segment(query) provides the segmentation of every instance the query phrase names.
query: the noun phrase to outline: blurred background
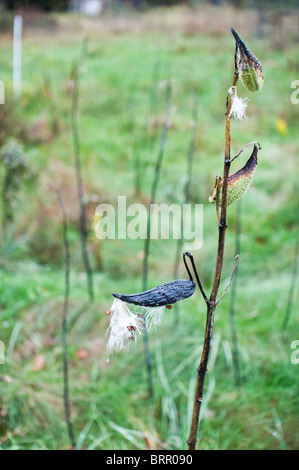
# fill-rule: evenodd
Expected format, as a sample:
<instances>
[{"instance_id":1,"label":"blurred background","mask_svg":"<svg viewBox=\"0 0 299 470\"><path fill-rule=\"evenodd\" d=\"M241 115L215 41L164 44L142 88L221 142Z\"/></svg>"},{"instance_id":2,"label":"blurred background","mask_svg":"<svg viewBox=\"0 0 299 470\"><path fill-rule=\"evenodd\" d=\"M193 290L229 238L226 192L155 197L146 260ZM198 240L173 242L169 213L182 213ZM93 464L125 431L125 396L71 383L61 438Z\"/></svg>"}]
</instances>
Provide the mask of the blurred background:
<instances>
[{"instance_id":1,"label":"blurred background","mask_svg":"<svg viewBox=\"0 0 299 470\"><path fill-rule=\"evenodd\" d=\"M298 449L298 404L299 366L296 351L299 334L298 311L299 291L297 282L299 206L298 186L299 70L299 1L216 1L137 0L9 1L0 1L0 178L1 226L0 283L0 334L2 358L0 366L0 446L4 449L66 449L74 447L85 449L186 449L198 365L202 349L206 309L199 292L166 312L160 327L149 333L148 348L150 355L152 390L149 397L148 372L142 338L121 353L112 355L107 363L106 344L109 319L105 314L112 304L112 292L130 293L143 291L144 239L99 240L95 235L97 204L108 203L116 207L119 194L127 197L127 204L150 202L157 158L163 154L155 202L184 204L188 182L188 202L203 204L203 247L193 254L205 289L209 294L214 274L218 235L215 207L207 202L216 177L223 168L225 100L233 77L235 43L230 31L232 26L262 63L266 83L261 91L251 94L240 83L237 94L249 100L246 120L232 122L232 155L249 142L258 141L261 145L255 179L249 192L240 203L229 206L224 266L220 294L228 283L236 251L241 253L236 280L216 310L213 342L199 432L198 449ZM183 246L172 240L151 240L148 259L148 288L186 275L181 257ZM67 312L67 327L70 419L73 432L72 439L64 417L64 356L62 324ZM251 151L249 147L232 165L233 172L243 166ZM165 106L169 112L169 126L164 144ZM65 262L66 234L70 255L70 266ZM61 210L57 191L63 201L65 212ZM69 286L68 310L64 300ZM69 284L64 280L69 267ZM166 97L171 82L171 96Z\"/></svg>"}]
</instances>

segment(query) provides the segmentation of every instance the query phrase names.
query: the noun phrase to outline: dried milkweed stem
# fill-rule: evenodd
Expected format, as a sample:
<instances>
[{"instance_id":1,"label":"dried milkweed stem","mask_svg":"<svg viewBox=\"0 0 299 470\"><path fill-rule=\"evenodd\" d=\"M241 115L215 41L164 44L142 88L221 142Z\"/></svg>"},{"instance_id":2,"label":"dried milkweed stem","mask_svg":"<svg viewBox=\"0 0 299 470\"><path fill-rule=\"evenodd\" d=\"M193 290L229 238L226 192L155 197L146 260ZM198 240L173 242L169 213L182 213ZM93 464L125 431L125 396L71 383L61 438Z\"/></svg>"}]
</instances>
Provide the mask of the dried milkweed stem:
<instances>
[{"instance_id":1,"label":"dried milkweed stem","mask_svg":"<svg viewBox=\"0 0 299 470\"><path fill-rule=\"evenodd\" d=\"M86 224L86 209L84 197L84 193L81 164L80 143L78 124L78 111L79 89L79 78L83 60L86 54L87 44L88 38L84 38L82 45L81 56L79 61L74 70L73 82L74 81L72 100L71 119L71 125L73 137L74 154L76 174L77 189L79 202L79 213L80 233L82 253L83 261L87 278L87 282L89 297L91 301L94 299L93 282L92 270L91 267L88 253L87 242L88 232Z\"/></svg>"},{"instance_id":2,"label":"dried milkweed stem","mask_svg":"<svg viewBox=\"0 0 299 470\"><path fill-rule=\"evenodd\" d=\"M256 141L252 141L254 142L251 142L245 145L231 160L231 164L236 158L238 158L243 151L247 148L252 145L257 144L258 148L261 149L261 148L260 144Z\"/></svg>"},{"instance_id":3,"label":"dried milkweed stem","mask_svg":"<svg viewBox=\"0 0 299 470\"><path fill-rule=\"evenodd\" d=\"M169 124L170 114L170 105L172 88L170 80L167 84L165 103L165 110L164 123L161 136L158 155L156 163L154 172L154 176L151 190L150 205L150 210L156 199L156 193L163 159L166 140L167 133L170 123ZM147 236L145 240L144 258L143 267L143 289L145 290L147 286L148 268L148 260L150 244L150 217L149 215L147 226Z\"/></svg>"},{"instance_id":4,"label":"dried milkweed stem","mask_svg":"<svg viewBox=\"0 0 299 470\"><path fill-rule=\"evenodd\" d=\"M131 126L129 135L130 135L132 150L132 160L133 178L134 192L136 196L140 196L142 189L142 177L143 169L145 164L142 161L142 157L141 153L142 149L142 145L147 138L148 140L148 130L150 126L150 123L155 114L156 108L156 93L157 83L159 79L160 63L158 59L154 64L149 92L149 107L147 111L143 128L145 129L137 134L137 127L136 122L134 119L135 112L134 108L134 104L132 100L129 101L128 108L129 119ZM154 139L151 139L151 148L153 144Z\"/></svg>"},{"instance_id":5,"label":"dried milkweed stem","mask_svg":"<svg viewBox=\"0 0 299 470\"><path fill-rule=\"evenodd\" d=\"M197 370L198 374L191 422L190 433L187 442L189 450L195 450L197 439L199 416L203 395L204 384L210 351L213 329L214 317L216 306L216 301L220 283L223 264L224 250L225 243L226 221L227 191L228 180L231 161L230 158L230 141L231 123L230 119L231 101L231 95L228 93L226 106L225 133L225 143L224 166L222 184L222 197L220 218L218 226L218 244L216 265L213 284L211 294L207 303L207 312L205 334L202 354L199 366ZM233 78L232 86L236 86L238 79L236 71Z\"/></svg>"},{"instance_id":6,"label":"dried milkweed stem","mask_svg":"<svg viewBox=\"0 0 299 470\"><path fill-rule=\"evenodd\" d=\"M151 206L155 203L157 186L158 184L160 172L164 154L167 131L169 127L171 94L172 89L170 80L167 84L165 103L165 110L164 123L160 140L159 150L155 168L150 200L149 211L151 210ZM144 340L145 361L147 373L148 385L148 393L150 398L153 394L152 370L147 327L145 327L143 336ZM148 216L147 227L147 236L145 240L143 266L143 274L142 289L144 292L147 288L148 274L148 262L150 247L150 233L151 227L150 222L151 218L149 212Z\"/></svg>"},{"instance_id":7,"label":"dried milkweed stem","mask_svg":"<svg viewBox=\"0 0 299 470\"><path fill-rule=\"evenodd\" d=\"M135 112L133 99L132 99L126 103L126 111L128 115L128 120L130 128L128 134L129 139L132 150L132 166L133 180L134 192L136 196L140 195L141 189L140 161L140 140L137 136L137 127L135 122L134 117Z\"/></svg>"},{"instance_id":8,"label":"dried milkweed stem","mask_svg":"<svg viewBox=\"0 0 299 470\"><path fill-rule=\"evenodd\" d=\"M233 370L235 383L236 387L241 385L241 378L239 362L238 347L238 343L236 327L235 320L235 309L237 288L238 274L239 270L237 264L235 271L234 279L233 280L231 293L230 312L229 312L232 343ZM236 255L240 253L241 246L240 241L241 225L242 203L241 198L237 203L236 229L235 234L235 253Z\"/></svg>"},{"instance_id":9,"label":"dried milkweed stem","mask_svg":"<svg viewBox=\"0 0 299 470\"><path fill-rule=\"evenodd\" d=\"M68 238L68 223L66 210L59 190L55 190L56 192L63 219L63 237L65 253L65 288L64 303L61 328L62 334L63 358L63 382L64 390L63 394L64 398L64 406L65 416L69 438L72 447L75 448L76 445L71 418L69 388L68 359L67 327L68 308L69 304L70 280L70 250Z\"/></svg>"},{"instance_id":10,"label":"dried milkweed stem","mask_svg":"<svg viewBox=\"0 0 299 470\"><path fill-rule=\"evenodd\" d=\"M281 332L284 333L287 327L292 310L295 287L297 278L298 271L299 257L299 229L298 231L299 225L299 212L298 214L297 233L295 242L294 255L291 277L288 295L288 299L284 318L281 329Z\"/></svg>"},{"instance_id":11,"label":"dried milkweed stem","mask_svg":"<svg viewBox=\"0 0 299 470\"><path fill-rule=\"evenodd\" d=\"M194 157L195 149L196 137L198 121L198 100L194 91L194 97L192 109L192 116L191 129L189 149L187 156L187 176L185 185L184 190L184 199L183 204L188 204L190 200L190 190ZM181 233L181 237L178 239L173 272L173 277L175 280L178 276L178 272L181 256L181 249L183 242L183 237ZM176 325L179 320L179 311L180 305L176 304L174 319ZM183 226L183 212L182 210L181 221L181 226Z\"/></svg>"},{"instance_id":12,"label":"dried milkweed stem","mask_svg":"<svg viewBox=\"0 0 299 470\"><path fill-rule=\"evenodd\" d=\"M225 295L228 289L232 283L235 271L237 266L237 262L239 258L239 257L238 253L235 258L235 260L231 276L229 281L223 293L216 303L215 306L217 306Z\"/></svg>"}]
</instances>

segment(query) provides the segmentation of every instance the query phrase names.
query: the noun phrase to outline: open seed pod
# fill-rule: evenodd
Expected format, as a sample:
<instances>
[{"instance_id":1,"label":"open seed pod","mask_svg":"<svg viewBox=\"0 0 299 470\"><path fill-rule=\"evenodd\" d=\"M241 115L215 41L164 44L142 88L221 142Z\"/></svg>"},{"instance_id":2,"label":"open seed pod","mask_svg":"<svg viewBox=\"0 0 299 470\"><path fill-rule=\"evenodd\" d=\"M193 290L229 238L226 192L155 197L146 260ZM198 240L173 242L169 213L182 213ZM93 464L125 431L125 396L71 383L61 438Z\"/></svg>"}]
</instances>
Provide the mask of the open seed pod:
<instances>
[{"instance_id":1,"label":"open seed pod","mask_svg":"<svg viewBox=\"0 0 299 470\"><path fill-rule=\"evenodd\" d=\"M146 291L140 293L128 295L119 294L113 293L113 296L120 299L125 302L132 303L136 305L143 306L150 306L150 307L170 305L193 295L195 288L195 283L191 280L180 279L168 282Z\"/></svg>"},{"instance_id":2,"label":"open seed pod","mask_svg":"<svg viewBox=\"0 0 299 470\"><path fill-rule=\"evenodd\" d=\"M146 291L139 293L126 295L113 293L113 296L125 302L131 303L139 306L152 307L165 306L170 305L188 297L192 296L195 290L195 285L185 260L185 253L184 255L184 263L189 276L189 280L183 279L175 280L168 282Z\"/></svg>"},{"instance_id":3,"label":"open seed pod","mask_svg":"<svg viewBox=\"0 0 299 470\"><path fill-rule=\"evenodd\" d=\"M258 146L255 144L251 155L244 167L229 176L228 180L227 195L227 205L228 205L240 199L248 190L254 178L257 162ZM217 199L217 188L219 184L219 205L221 205L222 195L222 180L218 177L209 199L211 203L215 204Z\"/></svg>"}]
</instances>

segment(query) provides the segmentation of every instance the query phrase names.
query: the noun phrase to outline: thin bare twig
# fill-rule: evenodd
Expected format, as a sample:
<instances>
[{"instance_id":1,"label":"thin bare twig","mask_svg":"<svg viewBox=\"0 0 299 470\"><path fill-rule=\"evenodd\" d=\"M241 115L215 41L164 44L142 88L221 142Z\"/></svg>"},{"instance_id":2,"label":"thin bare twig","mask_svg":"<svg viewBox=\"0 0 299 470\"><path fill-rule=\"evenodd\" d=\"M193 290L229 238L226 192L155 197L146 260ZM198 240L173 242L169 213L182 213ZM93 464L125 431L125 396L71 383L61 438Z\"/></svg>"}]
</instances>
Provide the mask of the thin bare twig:
<instances>
[{"instance_id":1,"label":"thin bare twig","mask_svg":"<svg viewBox=\"0 0 299 470\"><path fill-rule=\"evenodd\" d=\"M221 178L217 177L216 198L216 211L217 223L218 227L220 226L220 222L219 207L220 189L220 179Z\"/></svg>"},{"instance_id":2,"label":"thin bare twig","mask_svg":"<svg viewBox=\"0 0 299 470\"><path fill-rule=\"evenodd\" d=\"M166 92L164 125L161 136L159 151L156 163L153 182L151 192L147 225L147 236L145 240L143 267L143 278L142 287L144 292L147 288L148 276L148 262L150 247L150 234L151 228L150 221L151 219L150 214L151 206L155 203L157 186L158 184L161 167L163 159L166 139L167 132L169 127L171 94L172 91L171 82L168 80ZM144 340L145 362L147 371L148 385L148 391L149 397L153 397L153 389L152 370L149 346L148 332L145 324L143 336Z\"/></svg>"},{"instance_id":3,"label":"thin bare twig","mask_svg":"<svg viewBox=\"0 0 299 470\"><path fill-rule=\"evenodd\" d=\"M256 144L257 144L260 151L261 147L259 143L260 142L255 141L253 142L251 142L247 144L230 160L230 164L231 163L237 158L238 158L243 151L250 146Z\"/></svg>"},{"instance_id":4,"label":"thin bare twig","mask_svg":"<svg viewBox=\"0 0 299 470\"><path fill-rule=\"evenodd\" d=\"M65 253L65 288L64 303L62 321L62 327L63 361L64 404L65 416L70 442L74 449L76 445L71 418L69 390L68 358L67 326L68 309L69 303L70 281L70 248L68 238L68 223L66 210L59 190L55 189L63 218L63 237Z\"/></svg>"},{"instance_id":5,"label":"thin bare twig","mask_svg":"<svg viewBox=\"0 0 299 470\"><path fill-rule=\"evenodd\" d=\"M291 315L291 313L293 305L293 300L296 282L297 278L299 259L299 229L298 231L299 223L299 217L298 218L297 229L297 233L295 242L294 255L294 259L293 263L290 283L288 295L288 299L284 318L281 329L281 332L284 333L287 327L288 322ZM298 216L299 216L299 212L298 211Z\"/></svg>"},{"instance_id":6,"label":"thin bare twig","mask_svg":"<svg viewBox=\"0 0 299 470\"><path fill-rule=\"evenodd\" d=\"M149 92L149 110L146 112L144 124L141 131L137 132L138 131L136 123L137 121L133 118L136 114L136 107L134 110L134 103L132 97L128 102L127 107L129 120L131 124L129 134L132 150L132 166L133 178L134 192L136 196L140 196L142 189L142 181L143 169L145 165L142 161L141 155L142 145L144 146L144 142L149 139L149 135L148 130L150 126L150 120L154 117L156 105L156 93L157 83L159 78L160 63L158 59L154 64ZM150 139L150 150L152 150L154 139Z\"/></svg>"},{"instance_id":7,"label":"thin bare twig","mask_svg":"<svg viewBox=\"0 0 299 470\"><path fill-rule=\"evenodd\" d=\"M183 255L184 261L186 266L187 272L189 272L185 260L185 256L188 256L190 259L195 276L198 286L203 297L206 303L210 302L209 301L202 286L197 270L195 265L193 256L188 252L185 252Z\"/></svg>"},{"instance_id":8,"label":"thin bare twig","mask_svg":"<svg viewBox=\"0 0 299 470\"><path fill-rule=\"evenodd\" d=\"M183 204L188 204L190 200L190 188L191 182L194 157L195 150L196 136L198 124L198 100L194 91L194 98L192 110L192 125L190 139L189 149L187 157L187 177L184 189L184 199ZM178 239L173 272L173 278L177 279L178 275L179 265L181 257L181 249L184 240L182 236ZM179 320L179 310L180 306L178 302L175 309L175 314L174 318L176 325ZM183 226L183 211L181 217L181 226Z\"/></svg>"},{"instance_id":9,"label":"thin bare twig","mask_svg":"<svg viewBox=\"0 0 299 470\"><path fill-rule=\"evenodd\" d=\"M231 292L230 312L229 313L231 331L232 341L232 347L233 367L234 377L236 386L241 386L241 379L239 363L238 348L238 342L236 329L235 318L235 309L237 286L238 274L239 270L237 264L234 276ZM239 254L241 249L240 238L241 229L242 199L240 199L237 203L236 227L235 236L235 255Z\"/></svg>"},{"instance_id":10,"label":"thin bare twig","mask_svg":"<svg viewBox=\"0 0 299 470\"><path fill-rule=\"evenodd\" d=\"M223 293L216 303L215 305L217 306L225 295L228 289L232 283L233 278L237 264L238 258L239 260L239 255L236 255L234 265L231 276L229 282L226 287Z\"/></svg>"},{"instance_id":11,"label":"thin bare twig","mask_svg":"<svg viewBox=\"0 0 299 470\"><path fill-rule=\"evenodd\" d=\"M126 106L126 110L128 115L128 121L130 125L128 136L132 150L132 166L133 178L134 192L136 196L139 196L141 192L141 186L140 163L140 140L142 139L137 137L137 128L136 123L134 119L134 115L136 114L136 107L134 110L134 102L132 98L127 102Z\"/></svg>"},{"instance_id":12,"label":"thin bare twig","mask_svg":"<svg viewBox=\"0 0 299 470\"><path fill-rule=\"evenodd\" d=\"M73 137L74 153L77 188L79 203L79 210L80 214L79 218L81 243L83 261L87 278L88 291L90 300L94 299L92 270L89 259L87 243L88 232L86 222L87 219L86 214L86 207L85 203L81 164L80 143L78 124L78 112L79 90L79 83L80 69L82 66L83 60L86 54L88 38L84 38L82 45L81 56L78 64L75 66L73 79L74 83L73 90L71 116L71 125Z\"/></svg>"},{"instance_id":13,"label":"thin bare twig","mask_svg":"<svg viewBox=\"0 0 299 470\"><path fill-rule=\"evenodd\" d=\"M154 175L151 192L150 202L149 209L155 203L157 187L158 183L163 159L166 140L167 132L169 128L170 122L169 123L170 115L170 105L172 89L171 83L169 80L167 84L165 103L165 110L164 123L161 136L159 150L155 168ZM147 236L145 240L144 258L143 267L143 289L145 290L147 286L148 268L148 262L150 243L150 217L148 217L147 230Z\"/></svg>"}]
</instances>

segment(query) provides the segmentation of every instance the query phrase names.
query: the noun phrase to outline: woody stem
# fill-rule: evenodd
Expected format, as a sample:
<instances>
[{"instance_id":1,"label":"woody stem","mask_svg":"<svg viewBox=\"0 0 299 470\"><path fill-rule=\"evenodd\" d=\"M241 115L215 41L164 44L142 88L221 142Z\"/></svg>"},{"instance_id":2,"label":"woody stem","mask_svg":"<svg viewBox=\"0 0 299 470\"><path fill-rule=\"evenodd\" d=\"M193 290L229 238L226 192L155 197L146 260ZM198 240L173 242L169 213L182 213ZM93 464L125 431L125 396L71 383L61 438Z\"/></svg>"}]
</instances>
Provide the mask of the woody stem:
<instances>
[{"instance_id":1,"label":"woody stem","mask_svg":"<svg viewBox=\"0 0 299 470\"><path fill-rule=\"evenodd\" d=\"M231 96L228 94L226 106L225 133L225 148L222 193L220 221L218 225L219 234L218 237L218 247L214 280L210 297L207 303L207 312L204 343L200 364L197 370L198 375L191 422L190 434L187 442L188 446L188 450L195 450L196 445L200 410L203 397L204 383L207 370L207 366L211 347L211 342L213 330L214 316L216 308L216 301L220 283L223 264L226 226L227 190L230 165L230 138L231 128L230 124ZM233 78L232 86L236 86L238 79L236 72Z\"/></svg>"}]
</instances>

